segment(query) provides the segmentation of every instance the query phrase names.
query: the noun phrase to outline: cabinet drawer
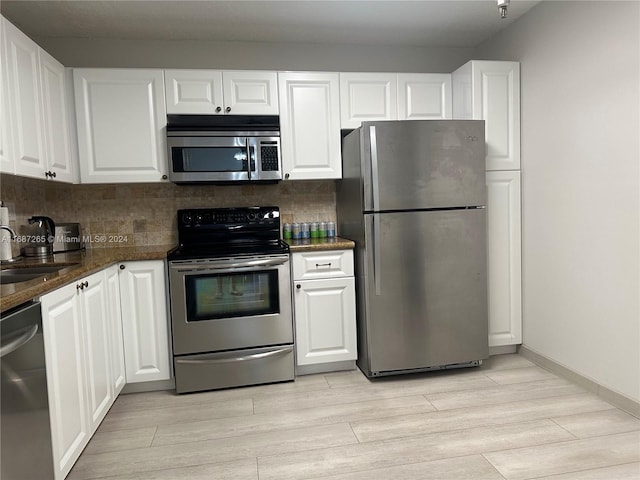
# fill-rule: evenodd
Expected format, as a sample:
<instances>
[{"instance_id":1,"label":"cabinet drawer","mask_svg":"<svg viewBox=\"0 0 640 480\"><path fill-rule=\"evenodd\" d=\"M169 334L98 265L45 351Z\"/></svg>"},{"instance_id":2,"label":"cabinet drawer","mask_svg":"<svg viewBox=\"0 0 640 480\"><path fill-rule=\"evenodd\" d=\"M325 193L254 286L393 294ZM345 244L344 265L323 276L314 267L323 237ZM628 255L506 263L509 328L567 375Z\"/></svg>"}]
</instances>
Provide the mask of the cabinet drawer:
<instances>
[{"instance_id":1,"label":"cabinet drawer","mask_svg":"<svg viewBox=\"0 0 640 480\"><path fill-rule=\"evenodd\" d=\"M332 250L326 251L295 253L292 255L293 275L293 280L300 280L354 276L353 255L353 250Z\"/></svg>"}]
</instances>

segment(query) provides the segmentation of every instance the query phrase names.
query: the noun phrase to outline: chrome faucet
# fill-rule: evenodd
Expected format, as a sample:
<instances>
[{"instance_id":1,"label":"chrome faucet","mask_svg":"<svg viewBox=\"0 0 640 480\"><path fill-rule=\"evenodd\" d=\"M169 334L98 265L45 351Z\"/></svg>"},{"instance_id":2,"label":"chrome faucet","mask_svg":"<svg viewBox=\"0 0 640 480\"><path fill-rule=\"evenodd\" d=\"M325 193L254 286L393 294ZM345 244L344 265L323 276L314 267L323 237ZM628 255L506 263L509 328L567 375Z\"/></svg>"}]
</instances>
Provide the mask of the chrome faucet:
<instances>
[{"instance_id":1,"label":"chrome faucet","mask_svg":"<svg viewBox=\"0 0 640 480\"><path fill-rule=\"evenodd\" d=\"M13 240L17 237L15 236L17 236L15 232L10 226L6 225L0 225L0 230L5 229L3 230L7 230L10 233L12 241Z\"/></svg>"}]
</instances>

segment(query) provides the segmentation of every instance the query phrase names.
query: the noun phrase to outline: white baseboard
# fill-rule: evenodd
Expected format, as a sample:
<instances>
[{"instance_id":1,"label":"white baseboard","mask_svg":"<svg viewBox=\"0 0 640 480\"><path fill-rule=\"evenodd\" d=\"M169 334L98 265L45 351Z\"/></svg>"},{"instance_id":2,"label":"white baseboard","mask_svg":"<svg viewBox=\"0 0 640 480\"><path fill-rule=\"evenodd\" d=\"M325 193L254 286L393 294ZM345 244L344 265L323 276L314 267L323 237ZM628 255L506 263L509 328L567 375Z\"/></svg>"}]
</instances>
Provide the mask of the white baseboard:
<instances>
[{"instance_id":1,"label":"white baseboard","mask_svg":"<svg viewBox=\"0 0 640 480\"><path fill-rule=\"evenodd\" d=\"M517 345L508 345L504 346L499 346L489 347L489 354L490 356L494 355L509 354L516 353L517 349Z\"/></svg>"},{"instance_id":2,"label":"white baseboard","mask_svg":"<svg viewBox=\"0 0 640 480\"><path fill-rule=\"evenodd\" d=\"M169 390L175 390L175 380L173 377L172 379L166 380L151 381L147 382L131 383L126 384L121 392L122 394L137 393L154 391Z\"/></svg>"},{"instance_id":3,"label":"white baseboard","mask_svg":"<svg viewBox=\"0 0 640 480\"><path fill-rule=\"evenodd\" d=\"M607 388L593 380L578 373L534 351L523 345L518 348L518 353L539 366L569 380L594 393L599 396L604 400L640 419L640 402L634 400L624 395Z\"/></svg>"},{"instance_id":4,"label":"white baseboard","mask_svg":"<svg viewBox=\"0 0 640 480\"><path fill-rule=\"evenodd\" d=\"M295 376L302 375L324 373L338 371L351 370L355 370L356 366L355 361L343 361L339 362L335 362L312 365L308 365L298 366L296 364L295 371Z\"/></svg>"}]
</instances>

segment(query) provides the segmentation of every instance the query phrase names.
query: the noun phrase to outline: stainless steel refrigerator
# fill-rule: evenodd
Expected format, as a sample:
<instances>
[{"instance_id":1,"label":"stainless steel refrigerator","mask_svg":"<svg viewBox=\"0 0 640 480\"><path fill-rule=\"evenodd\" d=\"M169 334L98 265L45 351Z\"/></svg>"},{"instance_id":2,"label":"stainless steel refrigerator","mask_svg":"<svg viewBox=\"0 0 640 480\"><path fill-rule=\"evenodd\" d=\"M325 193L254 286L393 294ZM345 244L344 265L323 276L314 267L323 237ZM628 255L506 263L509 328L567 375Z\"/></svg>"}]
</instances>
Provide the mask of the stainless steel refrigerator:
<instances>
[{"instance_id":1,"label":"stainless steel refrigerator","mask_svg":"<svg viewBox=\"0 0 640 480\"><path fill-rule=\"evenodd\" d=\"M488 354L488 323L486 277L486 208L484 121L474 120L367 121L343 138L343 178L337 184L337 216L340 235L355 240L358 335L358 367L369 377L418 371L478 365Z\"/></svg>"}]
</instances>

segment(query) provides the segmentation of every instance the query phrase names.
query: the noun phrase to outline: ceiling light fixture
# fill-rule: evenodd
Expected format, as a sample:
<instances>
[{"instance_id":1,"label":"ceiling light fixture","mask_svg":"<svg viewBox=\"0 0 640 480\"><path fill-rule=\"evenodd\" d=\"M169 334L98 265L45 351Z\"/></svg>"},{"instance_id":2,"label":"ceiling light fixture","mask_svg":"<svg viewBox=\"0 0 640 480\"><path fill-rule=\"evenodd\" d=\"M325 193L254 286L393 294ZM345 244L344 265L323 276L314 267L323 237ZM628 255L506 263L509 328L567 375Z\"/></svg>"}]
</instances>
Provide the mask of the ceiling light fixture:
<instances>
[{"instance_id":1,"label":"ceiling light fixture","mask_svg":"<svg viewBox=\"0 0 640 480\"><path fill-rule=\"evenodd\" d=\"M502 19L506 18L507 16L507 8L510 3L510 0L497 0L497 4L500 15Z\"/></svg>"}]
</instances>

